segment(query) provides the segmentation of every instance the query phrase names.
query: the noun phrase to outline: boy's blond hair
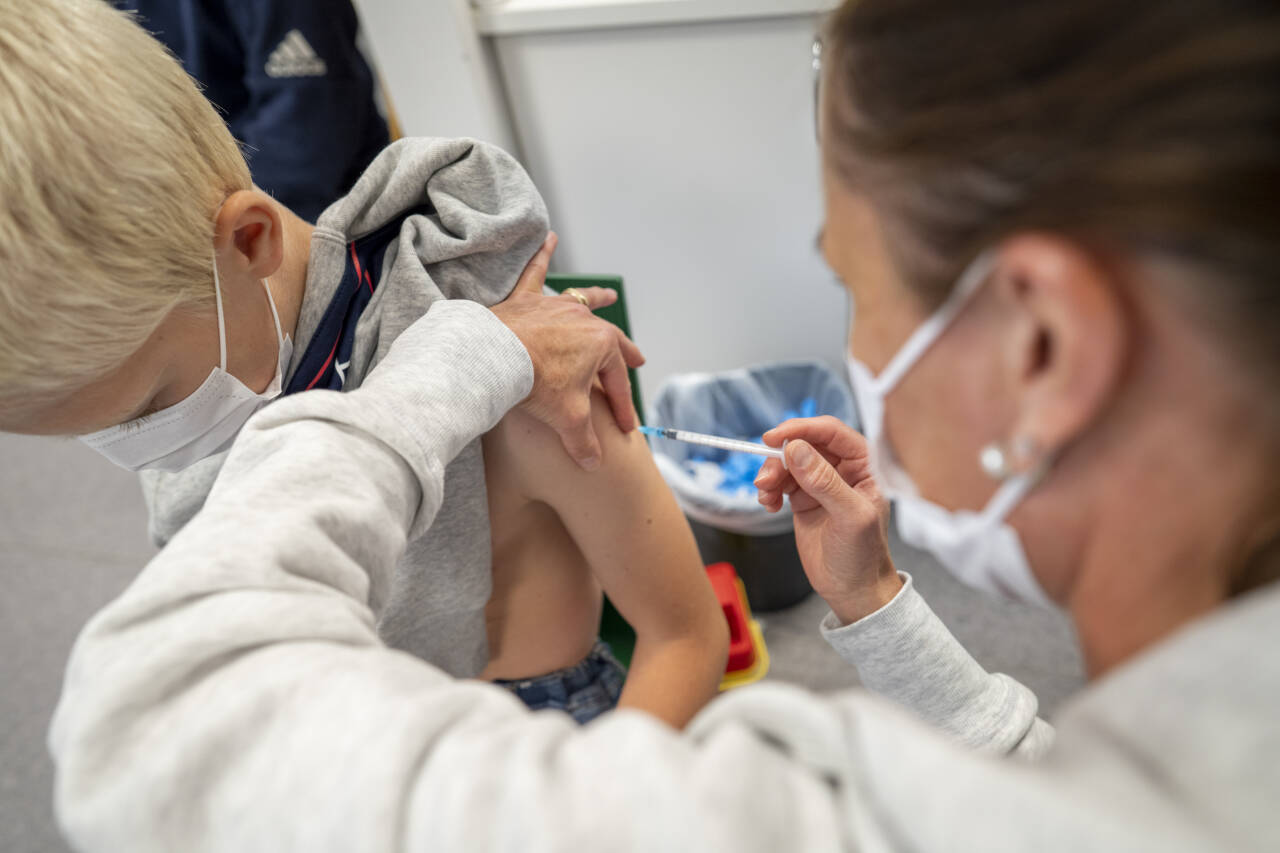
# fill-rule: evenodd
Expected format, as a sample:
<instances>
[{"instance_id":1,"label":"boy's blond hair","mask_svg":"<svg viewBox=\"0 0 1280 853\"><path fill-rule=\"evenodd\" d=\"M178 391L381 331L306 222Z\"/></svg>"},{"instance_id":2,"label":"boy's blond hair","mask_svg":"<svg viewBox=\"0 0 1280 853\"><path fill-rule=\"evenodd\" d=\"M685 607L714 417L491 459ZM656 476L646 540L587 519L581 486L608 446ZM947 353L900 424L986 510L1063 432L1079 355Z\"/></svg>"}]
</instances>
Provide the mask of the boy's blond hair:
<instances>
[{"instance_id":1,"label":"boy's blond hair","mask_svg":"<svg viewBox=\"0 0 1280 853\"><path fill-rule=\"evenodd\" d=\"M0 0L0 410L10 417L55 401L112 371L143 344L173 307L213 303L212 248L215 212L229 193L252 186L245 160L225 124L172 55L129 17L100 0Z\"/></svg>"}]
</instances>

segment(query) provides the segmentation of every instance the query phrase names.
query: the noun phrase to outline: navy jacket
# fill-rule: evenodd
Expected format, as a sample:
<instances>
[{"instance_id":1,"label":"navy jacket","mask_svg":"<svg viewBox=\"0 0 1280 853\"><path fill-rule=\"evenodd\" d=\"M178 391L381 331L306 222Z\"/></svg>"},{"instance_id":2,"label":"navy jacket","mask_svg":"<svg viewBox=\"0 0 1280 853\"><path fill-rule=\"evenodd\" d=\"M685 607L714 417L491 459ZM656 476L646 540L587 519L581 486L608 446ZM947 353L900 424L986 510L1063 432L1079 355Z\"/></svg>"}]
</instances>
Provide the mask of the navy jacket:
<instances>
[{"instance_id":1,"label":"navy jacket","mask_svg":"<svg viewBox=\"0 0 1280 853\"><path fill-rule=\"evenodd\" d=\"M357 46L358 20L350 0L114 0L116 6L139 12L140 22L181 59L187 71L204 85L206 96L223 112L233 135L242 142L255 183L301 216L313 222L324 208L346 193L389 139L387 125L376 105L374 76Z\"/></svg>"}]
</instances>

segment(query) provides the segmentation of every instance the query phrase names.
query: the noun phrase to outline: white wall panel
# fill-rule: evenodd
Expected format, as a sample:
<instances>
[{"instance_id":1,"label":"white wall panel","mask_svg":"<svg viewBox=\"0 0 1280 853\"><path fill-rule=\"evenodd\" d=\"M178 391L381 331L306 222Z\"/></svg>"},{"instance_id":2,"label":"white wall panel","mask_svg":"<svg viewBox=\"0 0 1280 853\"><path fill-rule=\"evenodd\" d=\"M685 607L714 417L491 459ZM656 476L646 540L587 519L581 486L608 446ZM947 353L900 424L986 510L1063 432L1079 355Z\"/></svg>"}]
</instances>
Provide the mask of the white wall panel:
<instances>
[{"instance_id":1,"label":"white wall panel","mask_svg":"<svg viewBox=\"0 0 1280 853\"><path fill-rule=\"evenodd\" d=\"M429 136L473 136L514 150L514 142L488 40L477 34L468 0L355 0L366 36L406 135Z\"/></svg>"},{"instance_id":2,"label":"white wall panel","mask_svg":"<svg viewBox=\"0 0 1280 853\"><path fill-rule=\"evenodd\" d=\"M626 277L634 334L650 361L640 375L648 398L670 373L721 369L774 360L818 357L840 367L847 310L845 297L815 252L814 239L821 221L818 155L814 137L811 45L818 18L809 15L756 20L519 34L496 38L497 51L524 159L547 198L555 227L562 234L559 268L574 271L620 273Z\"/></svg>"}]
</instances>

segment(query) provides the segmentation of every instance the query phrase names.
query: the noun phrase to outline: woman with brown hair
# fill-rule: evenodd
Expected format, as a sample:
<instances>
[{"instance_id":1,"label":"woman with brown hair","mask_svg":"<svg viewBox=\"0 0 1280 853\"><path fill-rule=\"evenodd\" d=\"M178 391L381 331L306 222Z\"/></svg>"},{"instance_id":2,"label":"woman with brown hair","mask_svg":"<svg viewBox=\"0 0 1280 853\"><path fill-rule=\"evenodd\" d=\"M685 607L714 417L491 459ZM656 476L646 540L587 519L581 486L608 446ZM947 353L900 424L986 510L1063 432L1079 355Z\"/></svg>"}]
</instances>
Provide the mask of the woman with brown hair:
<instances>
[{"instance_id":1,"label":"woman with brown hair","mask_svg":"<svg viewBox=\"0 0 1280 853\"><path fill-rule=\"evenodd\" d=\"M888 604L904 587L884 548L885 497L893 497L902 538L932 550L964 580L1017 597L1060 604L1073 615L1091 676L1100 677L1212 611L1231 605L1280 578L1280 282L1280 19L1275 4L1234 2L1073 3L1067 8L875 1L846 4L827 25L820 113L827 217L822 252L851 295L850 375L863 417L862 436L830 418L785 423L765 440L808 439L840 472L792 500L808 574L847 626ZM762 503L775 508L798 484L773 460L759 479ZM975 17L998 48L961 57L960 46Z\"/></svg>"},{"instance_id":2,"label":"woman with brown hair","mask_svg":"<svg viewBox=\"0 0 1280 853\"><path fill-rule=\"evenodd\" d=\"M495 687L457 681L379 645L369 616L407 534L439 508L442 461L519 399L538 370L477 336L477 414L450 422L429 405L431 345L391 353L360 391L327 402L296 394L247 426L202 513L78 639L51 740L59 771L59 818L83 850L697 849L702 850L1246 850L1280 846L1280 666L1273 649L1280 641L1280 335L1280 6L1259 0L1027 0L849 0L825 27L820 118L827 216L822 250L854 297L851 362L866 436L829 420L788 422L765 438L787 444L789 472L770 462L758 483L767 506L790 492L809 579L832 607L823 630L873 689L821 697L775 683L747 688L714 702L681 734L636 711L609 714L582 730L557 715L531 715ZM1050 724L1037 718L1034 695L1011 679L981 671L893 566L886 545L889 495L898 500L900 528L973 583L1067 607L1081 637L1092 681Z\"/></svg>"}]
</instances>

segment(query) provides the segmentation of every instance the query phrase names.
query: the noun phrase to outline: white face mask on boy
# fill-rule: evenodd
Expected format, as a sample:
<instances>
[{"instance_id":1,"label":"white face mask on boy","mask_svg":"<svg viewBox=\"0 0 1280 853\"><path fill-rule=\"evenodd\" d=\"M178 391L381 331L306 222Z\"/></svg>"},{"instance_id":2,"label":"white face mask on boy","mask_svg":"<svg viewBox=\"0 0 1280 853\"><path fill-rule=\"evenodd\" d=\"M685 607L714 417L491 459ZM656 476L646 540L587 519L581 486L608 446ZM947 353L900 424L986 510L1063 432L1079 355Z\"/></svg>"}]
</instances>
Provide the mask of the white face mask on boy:
<instances>
[{"instance_id":1,"label":"white face mask on boy","mask_svg":"<svg viewBox=\"0 0 1280 853\"><path fill-rule=\"evenodd\" d=\"M269 287L262 281L275 325L278 347L276 372L264 392L254 392L226 370L226 340L220 283L215 259L214 280L220 347L220 363L197 390L181 401L154 414L120 424L80 437L82 441L122 467L135 471L145 469L177 471L227 448L252 414L281 393L283 378L292 355L293 342L282 334L278 313Z\"/></svg>"},{"instance_id":2,"label":"white face mask on boy","mask_svg":"<svg viewBox=\"0 0 1280 853\"><path fill-rule=\"evenodd\" d=\"M1000 451L990 448L984 449L984 468L1005 480L982 511L950 510L924 499L896 458L883 428L885 398L942 334L989 275L995 262L988 253L975 260L960 278L954 290L942 306L913 333L877 377L865 364L850 356L848 362L851 385L859 410L863 435L868 442L873 473L883 493L894 502L896 525L903 541L930 552L951 572L965 584L1014 599L1052 607L1052 603L1034 576L1016 531L1004 519L1038 482L1048 462L1043 462L1032 470L1005 477L997 465L987 465Z\"/></svg>"}]
</instances>

